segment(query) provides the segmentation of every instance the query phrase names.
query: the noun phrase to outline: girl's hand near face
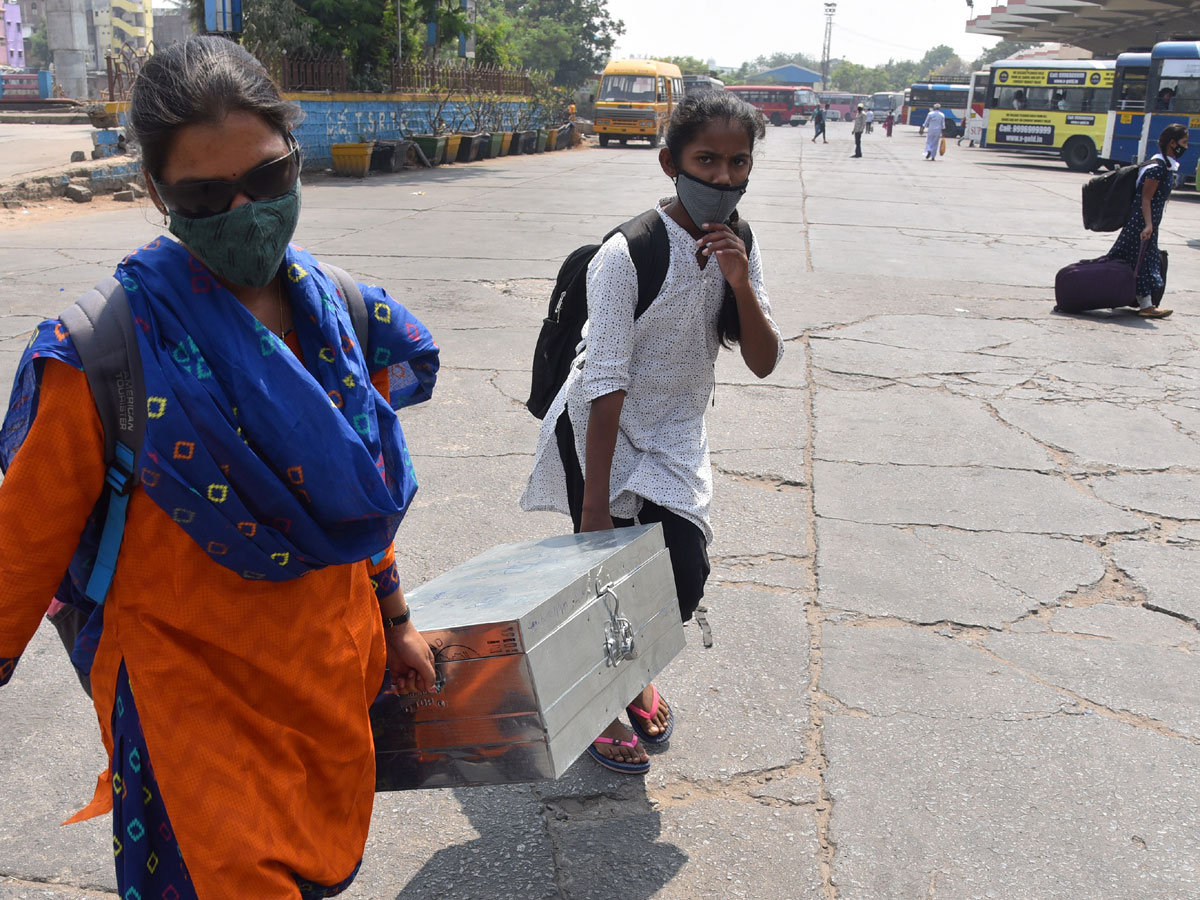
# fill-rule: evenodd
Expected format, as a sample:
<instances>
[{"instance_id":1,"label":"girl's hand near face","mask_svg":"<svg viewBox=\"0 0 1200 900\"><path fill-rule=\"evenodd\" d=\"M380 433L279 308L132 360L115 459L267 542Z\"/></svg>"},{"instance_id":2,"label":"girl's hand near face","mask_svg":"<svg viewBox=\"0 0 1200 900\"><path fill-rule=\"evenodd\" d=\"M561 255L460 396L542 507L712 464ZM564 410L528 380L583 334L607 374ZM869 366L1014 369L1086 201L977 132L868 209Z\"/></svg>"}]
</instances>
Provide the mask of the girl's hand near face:
<instances>
[{"instance_id":1,"label":"girl's hand near face","mask_svg":"<svg viewBox=\"0 0 1200 900\"><path fill-rule=\"evenodd\" d=\"M706 223L701 226L707 233L697 241L700 252L709 257L715 257L723 276L735 290L740 286L749 285L749 262L744 242L727 224Z\"/></svg>"}]
</instances>

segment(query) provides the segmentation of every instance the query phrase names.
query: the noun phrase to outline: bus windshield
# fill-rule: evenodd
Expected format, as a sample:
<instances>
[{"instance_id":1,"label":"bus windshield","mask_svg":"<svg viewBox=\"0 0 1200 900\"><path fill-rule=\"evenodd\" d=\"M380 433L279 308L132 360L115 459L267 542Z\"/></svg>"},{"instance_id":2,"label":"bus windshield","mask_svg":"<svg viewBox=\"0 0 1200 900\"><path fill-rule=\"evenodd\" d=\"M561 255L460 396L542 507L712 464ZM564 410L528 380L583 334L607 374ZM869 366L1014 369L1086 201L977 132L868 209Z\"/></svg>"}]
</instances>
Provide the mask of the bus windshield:
<instances>
[{"instance_id":1,"label":"bus windshield","mask_svg":"<svg viewBox=\"0 0 1200 900\"><path fill-rule=\"evenodd\" d=\"M899 108L903 103L903 95L898 92L878 92L872 95L870 103L870 108L877 114L881 113L886 114Z\"/></svg>"},{"instance_id":2,"label":"bus windshield","mask_svg":"<svg viewBox=\"0 0 1200 900\"><path fill-rule=\"evenodd\" d=\"M1117 80L1113 96L1112 109L1121 110L1144 110L1145 104L1148 76L1148 68L1144 69L1129 69L1118 71Z\"/></svg>"},{"instance_id":3,"label":"bus windshield","mask_svg":"<svg viewBox=\"0 0 1200 900\"><path fill-rule=\"evenodd\" d=\"M633 102L652 103L656 101L655 79L653 75L607 75L603 79L597 101L614 102Z\"/></svg>"},{"instance_id":4,"label":"bus windshield","mask_svg":"<svg viewBox=\"0 0 1200 900\"><path fill-rule=\"evenodd\" d=\"M949 108L957 108L965 106L969 86L964 85L963 87L954 89L934 89L915 86L911 88L909 103L913 106L931 106L936 103Z\"/></svg>"},{"instance_id":5,"label":"bus windshield","mask_svg":"<svg viewBox=\"0 0 1200 900\"><path fill-rule=\"evenodd\" d=\"M795 106L810 107L815 107L818 103L818 99L816 93L810 89L796 89L793 103Z\"/></svg>"}]
</instances>

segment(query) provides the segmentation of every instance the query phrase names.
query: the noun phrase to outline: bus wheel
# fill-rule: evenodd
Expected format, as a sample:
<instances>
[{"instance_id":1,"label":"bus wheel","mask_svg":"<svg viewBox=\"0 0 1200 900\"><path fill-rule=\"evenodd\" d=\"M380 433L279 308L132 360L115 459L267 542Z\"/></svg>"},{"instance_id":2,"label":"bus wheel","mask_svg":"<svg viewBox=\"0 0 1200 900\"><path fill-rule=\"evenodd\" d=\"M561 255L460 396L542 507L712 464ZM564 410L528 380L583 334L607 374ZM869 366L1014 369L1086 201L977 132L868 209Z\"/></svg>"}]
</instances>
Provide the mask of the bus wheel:
<instances>
[{"instance_id":1,"label":"bus wheel","mask_svg":"<svg viewBox=\"0 0 1200 900\"><path fill-rule=\"evenodd\" d=\"M600 147L607 147L609 142L609 135L605 134L598 135L599 143Z\"/></svg>"},{"instance_id":2,"label":"bus wheel","mask_svg":"<svg viewBox=\"0 0 1200 900\"><path fill-rule=\"evenodd\" d=\"M793 127L797 127L801 124L799 121L793 120L788 123Z\"/></svg>"},{"instance_id":3,"label":"bus wheel","mask_svg":"<svg viewBox=\"0 0 1200 900\"><path fill-rule=\"evenodd\" d=\"M1062 159L1070 170L1080 172L1090 172L1096 167L1098 156L1094 144L1087 138L1076 136L1067 141L1062 150Z\"/></svg>"},{"instance_id":4,"label":"bus wheel","mask_svg":"<svg viewBox=\"0 0 1200 900\"><path fill-rule=\"evenodd\" d=\"M777 113L771 113L770 120L773 126L779 127L783 125L782 117Z\"/></svg>"},{"instance_id":5,"label":"bus wheel","mask_svg":"<svg viewBox=\"0 0 1200 900\"><path fill-rule=\"evenodd\" d=\"M622 136L618 139L621 146L627 146L628 139L626 136Z\"/></svg>"}]
</instances>

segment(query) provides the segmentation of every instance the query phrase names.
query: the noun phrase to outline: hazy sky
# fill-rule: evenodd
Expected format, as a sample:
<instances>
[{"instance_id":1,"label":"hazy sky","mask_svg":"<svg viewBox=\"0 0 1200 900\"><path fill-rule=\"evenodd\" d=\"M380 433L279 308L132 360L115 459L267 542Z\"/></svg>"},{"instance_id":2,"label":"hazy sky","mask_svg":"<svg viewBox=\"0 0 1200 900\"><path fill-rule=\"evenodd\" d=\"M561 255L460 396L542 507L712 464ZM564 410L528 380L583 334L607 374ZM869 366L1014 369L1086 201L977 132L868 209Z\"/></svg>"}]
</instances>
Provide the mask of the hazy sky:
<instances>
[{"instance_id":1,"label":"hazy sky","mask_svg":"<svg viewBox=\"0 0 1200 900\"><path fill-rule=\"evenodd\" d=\"M717 65L735 67L748 60L779 51L805 53L820 59L825 27L824 0L606 0L610 15L625 22L626 33L618 38L615 56L692 56L702 60L715 59ZM964 0L838 0L830 55L870 66L894 59L919 59L929 48L946 43L955 49L968 63L997 42L998 38L967 34L964 27L971 13ZM987 11L992 3L978 0L978 10Z\"/></svg>"}]
</instances>

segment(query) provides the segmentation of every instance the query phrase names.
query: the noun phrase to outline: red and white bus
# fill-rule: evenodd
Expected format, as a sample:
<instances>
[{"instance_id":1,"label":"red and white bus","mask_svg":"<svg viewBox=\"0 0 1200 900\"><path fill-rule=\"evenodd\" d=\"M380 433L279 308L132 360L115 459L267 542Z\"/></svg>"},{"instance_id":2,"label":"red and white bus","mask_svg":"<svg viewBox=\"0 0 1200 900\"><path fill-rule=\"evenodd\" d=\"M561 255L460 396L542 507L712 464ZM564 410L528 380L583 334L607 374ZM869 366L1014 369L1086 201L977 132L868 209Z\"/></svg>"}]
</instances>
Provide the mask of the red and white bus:
<instances>
[{"instance_id":1,"label":"red and white bus","mask_svg":"<svg viewBox=\"0 0 1200 900\"><path fill-rule=\"evenodd\" d=\"M810 88L774 85L726 85L725 90L732 92L761 111L768 122L776 126L781 126L789 123L796 126L808 121L818 102L816 94Z\"/></svg>"},{"instance_id":2,"label":"red and white bus","mask_svg":"<svg viewBox=\"0 0 1200 900\"><path fill-rule=\"evenodd\" d=\"M817 96L821 103L829 105L830 112L837 112L839 115L833 119L845 121L854 118L857 105L861 103L865 106L870 96L866 94L842 92L818 92Z\"/></svg>"}]
</instances>

